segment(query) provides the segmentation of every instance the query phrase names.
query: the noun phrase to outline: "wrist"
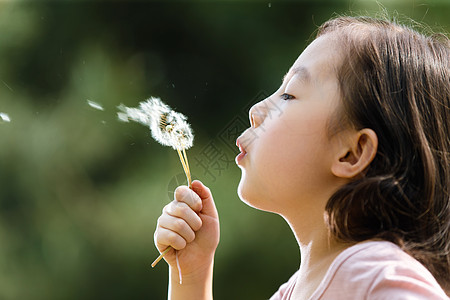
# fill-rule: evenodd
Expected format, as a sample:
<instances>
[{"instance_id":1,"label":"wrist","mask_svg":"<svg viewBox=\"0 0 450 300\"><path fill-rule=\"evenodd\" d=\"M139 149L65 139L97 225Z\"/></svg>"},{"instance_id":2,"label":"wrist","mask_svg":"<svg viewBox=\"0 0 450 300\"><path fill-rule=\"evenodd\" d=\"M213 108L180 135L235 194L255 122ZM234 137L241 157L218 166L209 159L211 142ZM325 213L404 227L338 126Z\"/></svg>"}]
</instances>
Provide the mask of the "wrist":
<instances>
[{"instance_id":1,"label":"wrist","mask_svg":"<svg viewBox=\"0 0 450 300\"><path fill-rule=\"evenodd\" d=\"M197 284L206 280L211 277L212 277L214 261L212 260L209 262L201 265L194 268L190 268L190 270L186 272L186 270L181 265L182 281L183 285L193 284ZM176 265L169 268L170 276L171 281L175 282L179 282L179 271Z\"/></svg>"},{"instance_id":2,"label":"wrist","mask_svg":"<svg viewBox=\"0 0 450 300\"><path fill-rule=\"evenodd\" d=\"M188 273L182 273L182 284L180 284L180 281L178 269L175 267L170 267L170 284L169 288L170 294L169 299L175 300L176 299L194 299L198 300L203 299L212 299L213 294L212 293L213 269L213 260L208 264L200 267Z\"/></svg>"}]
</instances>

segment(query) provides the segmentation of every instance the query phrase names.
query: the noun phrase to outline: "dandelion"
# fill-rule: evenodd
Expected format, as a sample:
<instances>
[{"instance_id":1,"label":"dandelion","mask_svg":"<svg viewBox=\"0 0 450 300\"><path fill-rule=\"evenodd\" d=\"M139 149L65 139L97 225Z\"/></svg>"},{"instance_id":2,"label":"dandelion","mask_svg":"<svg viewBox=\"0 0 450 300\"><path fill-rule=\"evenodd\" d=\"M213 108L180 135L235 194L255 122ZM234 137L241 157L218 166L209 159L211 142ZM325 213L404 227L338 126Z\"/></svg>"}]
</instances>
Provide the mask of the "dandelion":
<instances>
[{"instance_id":1,"label":"dandelion","mask_svg":"<svg viewBox=\"0 0 450 300\"><path fill-rule=\"evenodd\" d=\"M119 120L126 122L133 121L149 127L153 138L161 144L165 146L170 146L177 151L187 179L189 187L191 187L191 176L186 150L192 147L194 138L191 127L187 122L187 118L182 114L174 111L167 105L162 102L159 98L152 97L140 103L139 107L135 108L130 108L122 104L117 108L119 109L118 116ZM167 249L162 252L156 260L152 264L152 268L173 248L169 246ZM181 271L178 260L178 252L176 256L177 261L177 265L179 272L180 283L182 282Z\"/></svg>"},{"instance_id":2,"label":"dandelion","mask_svg":"<svg viewBox=\"0 0 450 300\"><path fill-rule=\"evenodd\" d=\"M120 111L118 115L119 120L126 122L130 120L140 123L149 127L153 138L161 144L165 146L170 146L177 151L188 181L189 187L191 184L191 176L187 156L185 150L192 148L194 136L186 117L182 114L174 111L167 105L162 102L159 98L152 97L149 99L140 103L139 107L135 108L131 108L121 104L118 108Z\"/></svg>"}]
</instances>

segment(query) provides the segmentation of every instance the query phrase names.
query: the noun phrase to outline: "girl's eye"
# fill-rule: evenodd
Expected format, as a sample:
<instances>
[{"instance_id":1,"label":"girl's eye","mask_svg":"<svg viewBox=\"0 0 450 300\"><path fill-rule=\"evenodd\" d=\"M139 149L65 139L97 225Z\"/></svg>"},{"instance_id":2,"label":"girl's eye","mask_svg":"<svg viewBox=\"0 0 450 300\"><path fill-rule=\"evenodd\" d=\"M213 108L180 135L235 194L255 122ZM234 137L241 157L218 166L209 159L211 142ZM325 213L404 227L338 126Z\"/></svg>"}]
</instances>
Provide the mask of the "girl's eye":
<instances>
[{"instance_id":1,"label":"girl's eye","mask_svg":"<svg viewBox=\"0 0 450 300\"><path fill-rule=\"evenodd\" d=\"M294 96L286 93L283 93L280 97L282 98L280 99L286 100L290 100L295 98Z\"/></svg>"}]
</instances>

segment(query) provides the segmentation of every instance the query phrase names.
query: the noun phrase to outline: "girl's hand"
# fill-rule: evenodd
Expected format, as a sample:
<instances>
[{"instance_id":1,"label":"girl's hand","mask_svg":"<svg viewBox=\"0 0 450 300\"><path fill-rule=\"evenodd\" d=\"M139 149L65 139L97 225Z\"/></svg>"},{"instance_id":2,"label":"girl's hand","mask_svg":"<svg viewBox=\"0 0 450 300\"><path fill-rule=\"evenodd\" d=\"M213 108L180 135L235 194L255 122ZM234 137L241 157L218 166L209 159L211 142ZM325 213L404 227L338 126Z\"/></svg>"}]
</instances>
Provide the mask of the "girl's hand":
<instances>
[{"instance_id":1,"label":"girl's hand","mask_svg":"<svg viewBox=\"0 0 450 300\"><path fill-rule=\"evenodd\" d=\"M212 268L214 254L219 241L219 221L217 211L210 190L199 181L196 180L192 182L192 190L185 186L179 186L175 191L175 200L164 207L162 215L159 217L157 226L154 237L155 243L160 252L164 251L169 245L178 251L178 257L183 279L183 285L191 279L195 282L196 278L200 279L208 274ZM178 274L177 267L175 251L172 249L163 257L171 268L172 273Z\"/></svg>"}]
</instances>

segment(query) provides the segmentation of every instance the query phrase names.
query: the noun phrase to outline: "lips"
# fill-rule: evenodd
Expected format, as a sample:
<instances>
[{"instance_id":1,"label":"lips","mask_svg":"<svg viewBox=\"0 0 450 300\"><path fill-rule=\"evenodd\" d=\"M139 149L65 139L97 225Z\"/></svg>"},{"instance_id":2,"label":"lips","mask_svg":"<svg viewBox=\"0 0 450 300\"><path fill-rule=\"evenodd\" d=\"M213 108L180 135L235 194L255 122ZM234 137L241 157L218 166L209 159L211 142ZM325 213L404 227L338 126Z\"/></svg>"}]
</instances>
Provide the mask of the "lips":
<instances>
[{"instance_id":1,"label":"lips","mask_svg":"<svg viewBox=\"0 0 450 300\"><path fill-rule=\"evenodd\" d=\"M245 150L241 144L239 140L239 137L236 141L236 145L239 149L241 152L247 152Z\"/></svg>"},{"instance_id":2,"label":"lips","mask_svg":"<svg viewBox=\"0 0 450 300\"><path fill-rule=\"evenodd\" d=\"M243 146L241 144L239 140L240 136L236 141L236 146L239 148L240 152L236 157L235 161L237 162L235 163L239 165L242 160L246 155L247 153Z\"/></svg>"}]
</instances>

